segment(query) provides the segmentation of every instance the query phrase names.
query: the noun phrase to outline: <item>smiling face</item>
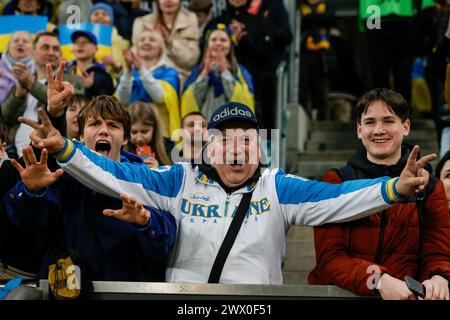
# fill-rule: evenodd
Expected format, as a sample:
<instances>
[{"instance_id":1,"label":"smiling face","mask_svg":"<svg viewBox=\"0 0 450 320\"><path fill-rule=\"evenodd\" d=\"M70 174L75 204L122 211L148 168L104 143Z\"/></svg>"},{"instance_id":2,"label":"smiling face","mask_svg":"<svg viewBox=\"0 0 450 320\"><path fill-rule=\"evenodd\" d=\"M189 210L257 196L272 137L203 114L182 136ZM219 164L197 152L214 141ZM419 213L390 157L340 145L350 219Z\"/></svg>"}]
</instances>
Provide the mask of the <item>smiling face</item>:
<instances>
[{"instance_id":1,"label":"smiling face","mask_svg":"<svg viewBox=\"0 0 450 320\"><path fill-rule=\"evenodd\" d=\"M220 136L215 136L212 143L213 147L211 152L212 160L212 165L216 170L220 178L225 185L229 187L236 187L246 182L256 171L259 165L260 154L257 130L245 124L239 123L232 123L222 128Z\"/></svg>"},{"instance_id":2,"label":"smiling face","mask_svg":"<svg viewBox=\"0 0 450 320\"><path fill-rule=\"evenodd\" d=\"M158 35L153 31L144 31L138 39L137 42L137 55L143 59L156 59L161 56L162 50L157 40Z\"/></svg>"},{"instance_id":3,"label":"smiling face","mask_svg":"<svg viewBox=\"0 0 450 320\"><path fill-rule=\"evenodd\" d=\"M182 125L183 129L186 129L189 133L191 143L192 142L199 141L203 141L206 133L207 131L207 123L205 118L200 114L193 114L186 116L183 120Z\"/></svg>"},{"instance_id":4,"label":"smiling face","mask_svg":"<svg viewBox=\"0 0 450 320\"><path fill-rule=\"evenodd\" d=\"M22 14L37 14L40 8L40 1L38 0L19 0L17 6L17 7Z\"/></svg>"},{"instance_id":5,"label":"smiling face","mask_svg":"<svg viewBox=\"0 0 450 320\"><path fill-rule=\"evenodd\" d=\"M26 32L16 32L11 39L8 52L13 59L17 61L21 59L32 55L33 49L32 43L32 39L30 34Z\"/></svg>"},{"instance_id":6,"label":"smiling face","mask_svg":"<svg viewBox=\"0 0 450 320\"><path fill-rule=\"evenodd\" d=\"M93 59L97 50L97 46L91 42L90 41L87 37L83 36L79 36L75 41L73 47L73 52L77 60L84 60Z\"/></svg>"},{"instance_id":7,"label":"smiling face","mask_svg":"<svg viewBox=\"0 0 450 320\"><path fill-rule=\"evenodd\" d=\"M229 55L231 46L231 42L226 32L222 30L216 30L211 33L211 34L208 40L208 48L212 50L214 53L214 51L219 52L223 52L225 56L225 57Z\"/></svg>"},{"instance_id":8,"label":"smiling face","mask_svg":"<svg viewBox=\"0 0 450 320\"><path fill-rule=\"evenodd\" d=\"M107 25L112 25L111 19L109 15L106 11L101 9L97 9L92 13L90 17L90 21L91 23L95 23Z\"/></svg>"},{"instance_id":9,"label":"smiling face","mask_svg":"<svg viewBox=\"0 0 450 320\"><path fill-rule=\"evenodd\" d=\"M90 150L94 150L100 154L116 161L120 161L120 156L121 148L128 142L124 137L124 129L123 124L115 120L105 119L99 116L88 117L85 124L83 132L80 138Z\"/></svg>"},{"instance_id":10,"label":"smiling face","mask_svg":"<svg viewBox=\"0 0 450 320\"><path fill-rule=\"evenodd\" d=\"M150 145L150 141L151 142L153 137L154 127L153 125L147 124L141 121L136 121L138 122L133 123L131 129L131 143L137 147L140 147Z\"/></svg>"},{"instance_id":11,"label":"smiling face","mask_svg":"<svg viewBox=\"0 0 450 320\"><path fill-rule=\"evenodd\" d=\"M52 64L55 67L57 67L61 57L60 43L57 37L53 36L44 35L39 38L35 45L35 48L33 56L34 59L39 66L44 66L48 63Z\"/></svg>"},{"instance_id":12,"label":"smiling face","mask_svg":"<svg viewBox=\"0 0 450 320\"><path fill-rule=\"evenodd\" d=\"M358 139L361 139L367 151L367 159L373 163L391 165L397 163L401 156L401 147L404 137L408 135L410 130L410 120L406 119L403 123L401 118L391 111L384 102L378 100L373 102L361 116L361 122L357 124Z\"/></svg>"}]
</instances>

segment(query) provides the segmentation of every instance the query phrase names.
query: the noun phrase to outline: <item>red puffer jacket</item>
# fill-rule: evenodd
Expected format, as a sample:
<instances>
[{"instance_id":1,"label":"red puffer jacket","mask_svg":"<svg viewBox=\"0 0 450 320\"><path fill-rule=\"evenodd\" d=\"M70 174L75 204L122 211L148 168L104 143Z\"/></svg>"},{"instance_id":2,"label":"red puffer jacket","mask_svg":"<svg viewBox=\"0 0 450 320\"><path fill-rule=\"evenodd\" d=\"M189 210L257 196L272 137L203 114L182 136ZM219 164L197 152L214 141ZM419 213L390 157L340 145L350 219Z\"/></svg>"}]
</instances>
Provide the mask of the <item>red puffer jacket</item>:
<instances>
[{"instance_id":1,"label":"red puffer jacket","mask_svg":"<svg viewBox=\"0 0 450 320\"><path fill-rule=\"evenodd\" d=\"M450 280L450 221L448 204L446 199L442 182L438 181L433 190L426 199L424 209L423 241L420 268L418 264L419 238L419 227L417 205L413 198L410 202L399 203L383 211L369 217L347 223L321 226L314 228L314 235L316 255L316 267L309 273L308 284L319 285L333 284L360 295L375 295L379 292L375 289L370 289L367 283L372 283L373 265L378 266L382 272L402 280L407 275L414 277L422 282L436 274ZM388 175L389 171L401 171L404 166L403 160L394 166L379 166L369 162L365 155L357 154L348 163L358 171L358 177L368 178L376 176L377 170L386 173L377 176ZM342 180L336 171L332 170L325 174L323 181L339 184ZM407 151L401 158L407 160ZM375 261L379 250L378 257L379 261Z\"/></svg>"}]
</instances>

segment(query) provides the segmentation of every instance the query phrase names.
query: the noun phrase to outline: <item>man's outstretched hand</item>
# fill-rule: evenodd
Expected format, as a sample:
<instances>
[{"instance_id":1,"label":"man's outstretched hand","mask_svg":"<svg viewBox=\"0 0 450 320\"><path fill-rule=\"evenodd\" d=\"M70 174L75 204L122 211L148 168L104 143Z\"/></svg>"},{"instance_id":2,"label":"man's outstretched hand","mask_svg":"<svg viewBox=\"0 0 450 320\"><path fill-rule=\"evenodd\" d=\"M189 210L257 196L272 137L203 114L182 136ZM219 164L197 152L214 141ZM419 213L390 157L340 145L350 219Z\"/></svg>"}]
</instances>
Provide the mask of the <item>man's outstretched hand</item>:
<instances>
[{"instance_id":1,"label":"man's outstretched hand","mask_svg":"<svg viewBox=\"0 0 450 320\"><path fill-rule=\"evenodd\" d=\"M49 118L45 111L41 108L39 108L38 111L39 116L42 122L41 124L37 123L37 122L27 118L19 117L19 121L27 125L31 126L34 130L30 136L31 141L33 146L40 149L46 148L50 154L56 153L64 148L65 144L65 140L57 129L53 127Z\"/></svg>"},{"instance_id":2,"label":"man's outstretched hand","mask_svg":"<svg viewBox=\"0 0 450 320\"><path fill-rule=\"evenodd\" d=\"M415 193L423 191L427 185L429 180L429 175L428 171L423 168L429 162L437 158L437 155L435 154L426 155L418 160L416 160L419 153L419 146L416 145L411 152L408 158L407 163L400 176L395 186L396 190L400 195L405 196L412 195Z\"/></svg>"},{"instance_id":3,"label":"man's outstretched hand","mask_svg":"<svg viewBox=\"0 0 450 320\"><path fill-rule=\"evenodd\" d=\"M122 201L122 208L118 210L106 209L103 212L104 215L116 218L123 221L140 225L145 226L148 222L150 218L150 211L146 210L144 206L135 199L133 197L129 197L121 193L120 198Z\"/></svg>"},{"instance_id":4,"label":"man's outstretched hand","mask_svg":"<svg viewBox=\"0 0 450 320\"><path fill-rule=\"evenodd\" d=\"M40 161L38 162L31 146L23 148L23 158L26 166L24 169L16 160L12 159L11 163L19 172L23 182L29 191L37 192L49 186L59 179L63 175L63 170L59 169L54 172L50 171L47 165L48 154L46 149L42 150Z\"/></svg>"}]
</instances>

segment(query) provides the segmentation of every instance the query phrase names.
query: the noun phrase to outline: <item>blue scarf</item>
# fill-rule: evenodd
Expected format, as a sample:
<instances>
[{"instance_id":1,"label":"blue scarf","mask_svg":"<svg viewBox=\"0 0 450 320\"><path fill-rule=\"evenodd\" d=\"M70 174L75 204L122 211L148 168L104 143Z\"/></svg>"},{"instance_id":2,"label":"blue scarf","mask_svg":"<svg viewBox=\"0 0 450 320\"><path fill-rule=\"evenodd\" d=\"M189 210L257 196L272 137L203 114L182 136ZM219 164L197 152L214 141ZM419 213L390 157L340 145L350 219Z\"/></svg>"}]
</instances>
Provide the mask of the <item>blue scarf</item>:
<instances>
[{"instance_id":1,"label":"blue scarf","mask_svg":"<svg viewBox=\"0 0 450 320\"><path fill-rule=\"evenodd\" d=\"M6 53L2 55L1 59L5 64L10 72L11 72L13 66L18 62L25 64L31 71L33 74L36 73L36 65L32 57L31 56L27 57L25 57L17 61L10 56L9 52L6 52Z\"/></svg>"}]
</instances>

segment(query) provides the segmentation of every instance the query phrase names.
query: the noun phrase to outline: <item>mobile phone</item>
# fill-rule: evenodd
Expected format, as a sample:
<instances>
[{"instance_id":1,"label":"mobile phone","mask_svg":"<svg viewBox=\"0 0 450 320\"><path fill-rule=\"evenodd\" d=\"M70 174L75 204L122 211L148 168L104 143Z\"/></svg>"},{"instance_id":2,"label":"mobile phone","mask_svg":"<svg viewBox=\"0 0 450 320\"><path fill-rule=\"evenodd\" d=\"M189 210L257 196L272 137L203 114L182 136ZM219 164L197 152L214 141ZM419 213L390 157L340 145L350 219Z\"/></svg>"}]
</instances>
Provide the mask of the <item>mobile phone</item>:
<instances>
[{"instance_id":1,"label":"mobile phone","mask_svg":"<svg viewBox=\"0 0 450 320\"><path fill-rule=\"evenodd\" d=\"M136 148L136 154L143 159L146 159L150 157L154 157L152 150L150 146L141 146Z\"/></svg>"},{"instance_id":2,"label":"mobile phone","mask_svg":"<svg viewBox=\"0 0 450 320\"><path fill-rule=\"evenodd\" d=\"M405 280L406 283L409 290L417 297L425 298L426 294L426 289L424 285L418 281L409 276L405 276L404 280Z\"/></svg>"}]
</instances>

